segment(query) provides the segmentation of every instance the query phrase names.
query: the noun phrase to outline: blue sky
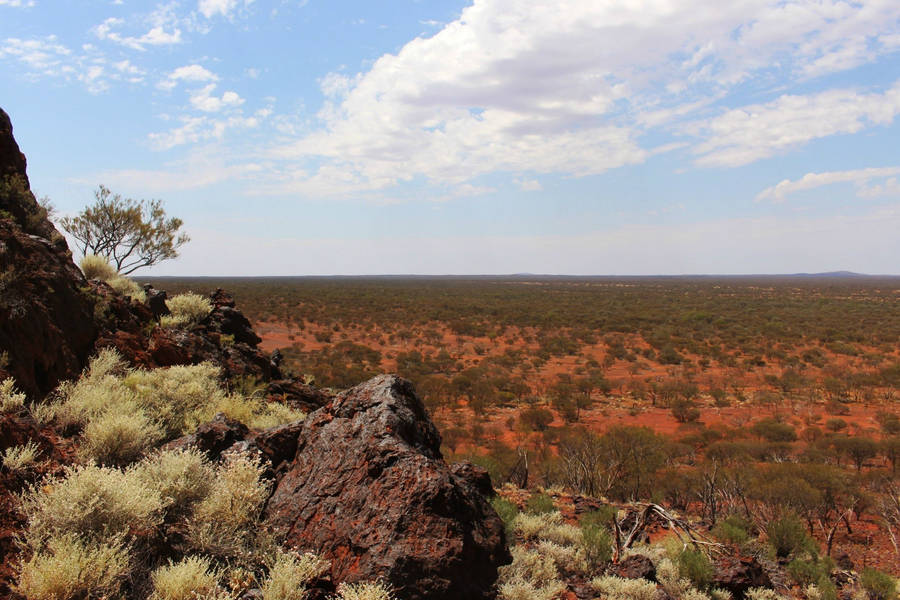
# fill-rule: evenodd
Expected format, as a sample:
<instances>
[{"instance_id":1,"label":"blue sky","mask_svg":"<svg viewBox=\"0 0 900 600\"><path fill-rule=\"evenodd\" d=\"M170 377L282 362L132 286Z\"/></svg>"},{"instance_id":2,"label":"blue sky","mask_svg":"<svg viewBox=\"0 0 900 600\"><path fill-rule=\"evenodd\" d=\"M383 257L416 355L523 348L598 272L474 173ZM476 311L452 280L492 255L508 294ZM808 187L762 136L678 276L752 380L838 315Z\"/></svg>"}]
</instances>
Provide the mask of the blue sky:
<instances>
[{"instance_id":1,"label":"blue sky","mask_svg":"<svg viewBox=\"0 0 900 600\"><path fill-rule=\"evenodd\" d=\"M101 183L126 196L162 199L168 212L183 219L192 240L177 258L144 273L162 275L276 275L410 273L552 273L585 274L776 273L846 270L900 274L900 1L748 0L713 4L705 0L475 1L182 0L173 2L0 0L0 104L11 116L36 194L49 196L62 214L78 213Z\"/></svg>"}]
</instances>

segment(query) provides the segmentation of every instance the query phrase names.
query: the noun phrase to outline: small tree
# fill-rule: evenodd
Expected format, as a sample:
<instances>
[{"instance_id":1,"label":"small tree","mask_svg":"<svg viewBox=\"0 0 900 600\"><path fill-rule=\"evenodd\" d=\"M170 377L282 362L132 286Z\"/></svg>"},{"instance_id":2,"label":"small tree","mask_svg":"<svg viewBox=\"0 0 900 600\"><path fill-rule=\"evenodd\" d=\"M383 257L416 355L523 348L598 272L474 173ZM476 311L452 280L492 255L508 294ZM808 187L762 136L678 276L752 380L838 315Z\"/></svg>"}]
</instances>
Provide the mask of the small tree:
<instances>
[{"instance_id":1,"label":"small tree","mask_svg":"<svg viewBox=\"0 0 900 600\"><path fill-rule=\"evenodd\" d=\"M94 254L105 257L121 275L127 275L140 268L147 267L178 256L177 249L190 239L185 233L177 233L183 222L177 218L167 218L160 200L136 200L113 193L102 184L95 193L96 202L74 217L64 217L59 223L77 242L82 254Z\"/></svg>"}]
</instances>

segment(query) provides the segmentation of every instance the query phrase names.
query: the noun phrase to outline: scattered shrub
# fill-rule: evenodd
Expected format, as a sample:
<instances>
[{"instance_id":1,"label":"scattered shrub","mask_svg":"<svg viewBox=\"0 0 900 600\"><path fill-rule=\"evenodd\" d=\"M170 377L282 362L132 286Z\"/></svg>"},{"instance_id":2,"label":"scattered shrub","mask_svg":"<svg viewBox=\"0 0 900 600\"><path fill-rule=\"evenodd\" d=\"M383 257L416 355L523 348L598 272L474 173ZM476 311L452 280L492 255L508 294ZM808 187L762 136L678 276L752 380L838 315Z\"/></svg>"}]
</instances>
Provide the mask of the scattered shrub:
<instances>
[{"instance_id":1,"label":"scattered shrub","mask_svg":"<svg viewBox=\"0 0 900 600\"><path fill-rule=\"evenodd\" d=\"M15 382L13 378L8 378L0 382L0 414L11 413L15 412L21 409L24 405L26 398L25 394L17 391L15 387Z\"/></svg>"},{"instance_id":2,"label":"scattered shrub","mask_svg":"<svg viewBox=\"0 0 900 600\"><path fill-rule=\"evenodd\" d=\"M199 598L204 598L216 590L220 574L217 570L213 568L209 559L204 557L192 556L175 563L170 563L157 569L151 576L153 589L150 600L195 600Z\"/></svg>"},{"instance_id":3,"label":"scattered shrub","mask_svg":"<svg viewBox=\"0 0 900 600\"><path fill-rule=\"evenodd\" d=\"M525 511L531 514L539 514L550 513L556 510L552 497L544 493L536 493L531 495L526 504Z\"/></svg>"},{"instance_id":4,"label":"scattered shrub","mask_svg":"<svg viewBox=\"0 0 900 600\"><path fill-rule=\"evenodd\" d=\"M311 582L325 573L329 567L330 562L311 553L300 554L278 550L272 563L269 567L269 575L262 587L263 600L303 600L306 596L306 586Z\"/></svg>"},{"instance_id":5,"label":"scattered shrub","mask_svg":"<svg viewBox=\"0 0 900 600\"><path fill-rule=\"evenodd\" d=\"M115 268L110 265L106 258L92 254L86 254L82 259L80 263L80 267L86 279L98 279L105 282L118 277L118 273Z\"/></svg>"},{"instance_id":6,"label":"scattered shrub","mask_svg":"<svg viewBox=\"0 0 900 600\"><path fill-rule=\"evenodd\" d=\"M887 574L872 568L865 568L860 575L859 581L861 586L867 593L869 600L895 600L897 597L897 583L895 579Z\"/></svg>"},{"instance_id":7,"label":"scattered shrub","mask_svg":"<svg viewBox=\"0 0 900 600\"><path fill-rule=\"evenodd\" d=\"M18 580L13 589L30 600L64 600L90 598L116 597L121 583L130 570L129 553L119 544L87 543L74 534L49 539L45 549L35 553L19 567Z\"/></svg>"},{"instance_id":8,"label":"scattered shrub","mask_svg":"<svg viewBox=\"0 0 900 600\"><path fill-rule=\"evenodd\" d=\"M22 472L33 466L40 453L38 445L31 440L24 445L14 446L6 448L3 454L2 463L4 467L13 472Z\"/></svg>"}]
</instances>

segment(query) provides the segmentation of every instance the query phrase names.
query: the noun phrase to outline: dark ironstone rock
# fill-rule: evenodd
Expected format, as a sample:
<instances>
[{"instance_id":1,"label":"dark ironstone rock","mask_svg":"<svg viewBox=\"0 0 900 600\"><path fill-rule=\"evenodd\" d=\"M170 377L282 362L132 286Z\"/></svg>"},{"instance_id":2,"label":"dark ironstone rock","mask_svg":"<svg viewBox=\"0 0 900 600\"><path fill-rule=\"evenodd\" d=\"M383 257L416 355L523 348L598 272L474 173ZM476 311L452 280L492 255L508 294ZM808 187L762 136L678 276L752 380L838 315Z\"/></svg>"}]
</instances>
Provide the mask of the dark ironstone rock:
<instances>
[{"instance_id":1,"label":"dark ironstone rock","mask_svg":"<svg viewBox=\"0 0 900 600\"><path fill-rule=\"evenodd\" d=\"M220 413L215 416L213 420L198 426L195 432L167 443L162 449L166 450L196 448L207 454L210 460L217 460L223 451L231 447L236 443L244 440L249 432L248 428L240 422L227 418L224 414Z\"/></svg>"},{"instance_id":2,"label":"dark ironstone rock","mask_svg":"<svg viewBox=\"0 0 900 600\"><path fill-rule=\"evenodd\" d=\"M444 462L440 452L440 437L409 382L394 376L379 376L336 397L330 404L308 415L297 438L297 452L289 469L279 481L265 511L267 523L285 537L285 545L315 552L331 561L331 579L335 582L382 579L397 589L398 596L410 600L462 600L489 597L500 565L510 561L502 523L481 492L483 477L465 468L457 468L457 474Z\"/></svg>"},{"instance_id":3,"label":"dark ironstone rock","mask_svg":"<svg viewBox=\"0 0 900 600\"><path fill-rule=\"evenodd\" d=\"M651 560L647 557L642 555L635 554L627 557L612 567L613 573L621 577L631 579L637 579L642 578L651 581L656 581L656 570Z\"/></svg>"},{"instance_id":4,"label":"dark ironstone rock","mask_svg":"<svg viewBox=\"0 0 900 600\"><path fill-rule=\"evenodd\" d=\"M726 556L719 559L715 565L715 574L713 580L713 586L729 590L737 600L742 599L747 589L757 587L772 588L772 582L763 566L753 557Z\"/></svg>"}]
</instances>

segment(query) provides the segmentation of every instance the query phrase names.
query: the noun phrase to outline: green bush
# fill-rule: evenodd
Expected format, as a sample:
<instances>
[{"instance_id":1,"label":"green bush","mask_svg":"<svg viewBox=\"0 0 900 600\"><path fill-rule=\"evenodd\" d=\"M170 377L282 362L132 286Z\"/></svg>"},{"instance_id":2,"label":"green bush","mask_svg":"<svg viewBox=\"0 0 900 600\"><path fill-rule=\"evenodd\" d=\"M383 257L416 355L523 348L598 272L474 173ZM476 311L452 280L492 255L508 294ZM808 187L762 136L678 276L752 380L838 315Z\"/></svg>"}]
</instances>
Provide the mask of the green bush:
<instances>
[{"instance_id":1,"label":"green bush","mask_svg":"<svg viewBox=\"0 0 900 600\"><path fill-rule=\"evenodd\" d=\"M556 508L552 497L544 493L533 493L526 503L525 511L531 514L539 514L550 513L556 510Z\"/></svg>"},{"instance_id":2,"label":"green bush","mask_svg":"<svg viewBox=\"0 0 900 600\"><path fill-rule=\"evenodd\" d=\"M752 524L742 517L738 515L731 515L726 518L718 522L712 531L713 535L721 541L736 545L741 545L749 540Z\"/></svg>"},{"instance_id":3,"label":"green bush","mask_svg":"<svg viewBox=\"0 0 900 600\"><path fill-rule=\"evenodd\" d=\"M827 580L834 567L833 563L830 558L826 557L820 558L814 556L809 558L794 558L787 566L787 571L797 584L804 586L817 583L823 580Z\"/></svg>"},{"instance_id":4,"label":"green bush","mask_svg":"<svg viewBox=\"0 0 900 600\"><path fill-rule=\"evenodd\" d=\"M519 512L518 508L516 504L496 494L490 501L492 506L503 522L509 539L513 533L513 527L514 521Z\"/></svg>"},{"instance_id":5,"label":"green bush","mask_svg":"<svg viewBox=\"0 0 900 600\"><path fill-rule=\"evenodd\" d=\"M778 558L784 558L805 550L815 552L815 545L806 532L803 522L795 514L787 514L770 522L766 531L770 545Z\"/></svg>"},{"instance_id":6,"label":"green bush","mask_svg":"<svg viewBox=\"0 0 900 600\"><path fill-rule=\"evenodd\" d=\"M684 549L677 557L677 563L678 571L680 576L687 579L697 588L702 590L708 588L712 580L714 573L714 568L709 558L702 551L691 549Z\"/></svg>"},{"instance_id":7,"label":"green bush","mask_svg":"<svg viewBox=\"0 0 900 600\"><path fill-rule=\"evenodd\" d=\"M582 523L581 529L582 535L582 545L585 556L590 566L595 568L606 564L611 560L613 553L613 541L611 535L605 526L590 522L586 523Z\"/></svg>"},{"instance_id":8,"label":"green bush","mask_svg":"<svg viewBox=\"0 0 900 600\"><path fill-rule=\"evenodd\" d=\"M859 581L861 586L866 592L870 600L895 600L897 597L897 583L895 579L887 574L872 568L865 568L860 575Z\"/></svg>"}]
</instances>

